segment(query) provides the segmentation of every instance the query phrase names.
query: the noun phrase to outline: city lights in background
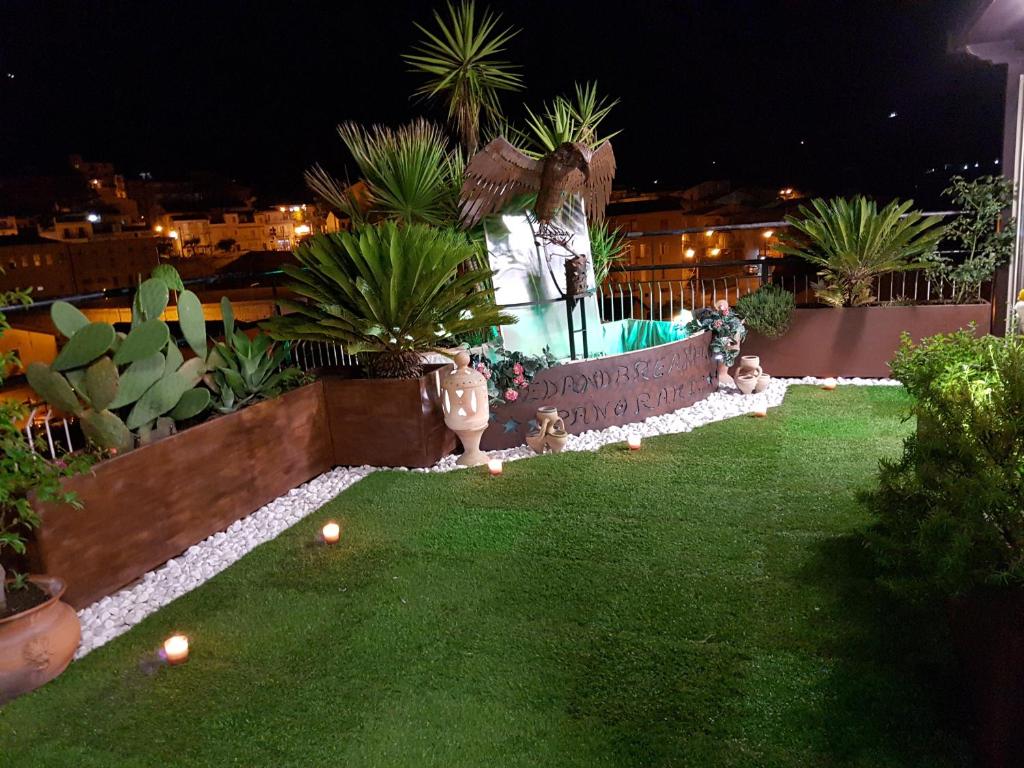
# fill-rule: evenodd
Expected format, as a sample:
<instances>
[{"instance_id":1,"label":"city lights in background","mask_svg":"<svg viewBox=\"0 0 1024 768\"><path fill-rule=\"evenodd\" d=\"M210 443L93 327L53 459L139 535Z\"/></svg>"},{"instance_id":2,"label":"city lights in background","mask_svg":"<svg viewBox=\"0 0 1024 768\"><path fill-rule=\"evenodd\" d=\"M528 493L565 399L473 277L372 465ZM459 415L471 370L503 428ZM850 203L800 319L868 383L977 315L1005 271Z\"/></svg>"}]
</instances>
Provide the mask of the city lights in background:
<instances>
[{"instance_id":1,"label":"city lights in background","mask_svg":"<svg viewBox=\"0 0 1024 768\"><path fill-rule=\"evenodd\" d=\"M774 234L774 230L770 229L764 231L763 236L766 240L767 239L771 238Z\"/></svg>"},{"instance_id":2,"label":"city lights in background","mask_svg":"<svg viewBox=\"0 0 1024 768\"><path fill-rule=\"evenodd\" d=\"M709 238L713 236L714 235L714 231L713 229L709 229L705 231L704 235Z\"/></svg>"},{"instance_id":3,"label":"city lights in background","mask_svg":"<svg viewBox=\"0 0 1024 768\"><path fill-rule=\"evenodd\" d=\"M168 236L172 239L178 239L179 236L177 231L176 230L172 230L168 232Z\"/></svg>"},{"instance_id":4,"label":"city lights in background","mask_svg":"<svg viewBox=\"0 0 1024 768\"><path fill-rule=\"evenodd\" d=\"M154 226L154 232L158 233L158 234L163 232L164 228L163 226L159 224Z\"/></svg>"},{"instance_id":5,"label":"city lights in background","mask_svg":"<svg viewBox=\"0 0 1024 768\"><path fill-rule=\"evenodd\" d=\"M300 225L296 226L294 231L296 235L300 236L304 235L309 234L311 230L310 226L305 224Z\"/></svg>"},{"instance_id":6,"label":"city lights in background","mask_svg":"<svg viewBox=\"0 0 1024 768\"><path fill-rule=\"evenodd\" d=\"M711 249L710 254L713 257L719 256L721 252L721 248L717 247Z\"/></svg>"},{"instance_id":7,"label":"city lights in background","mask_svg":"<svg viewBox=\"0 0 1024 768\"><path fill-rule=\"evenodd\" d=\"M88 221L92 223L96 223L100 221L100 215L93 213L89 213L86 217Z\"/></svg>"},{"instance_id":8,"label":"city lights in background","mask_svg":"<svg viewBox=\"0 0 1024 768\"><path fill-rule=\"evenodd\" d=\"M695 249L691 248L685 248L684 254L687 259L691 259L695 257Z\"/></svg>"}]
</instances>

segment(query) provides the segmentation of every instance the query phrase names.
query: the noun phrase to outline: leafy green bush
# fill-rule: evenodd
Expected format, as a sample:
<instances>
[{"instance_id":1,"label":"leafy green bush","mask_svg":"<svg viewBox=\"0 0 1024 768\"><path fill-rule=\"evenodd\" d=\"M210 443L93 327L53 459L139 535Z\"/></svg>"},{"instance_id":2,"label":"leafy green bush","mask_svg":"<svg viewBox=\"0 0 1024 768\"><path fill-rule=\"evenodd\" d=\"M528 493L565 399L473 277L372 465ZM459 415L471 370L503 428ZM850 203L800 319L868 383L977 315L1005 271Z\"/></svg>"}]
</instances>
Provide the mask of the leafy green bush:
<instances>
[{"instance_id":1,"label":"leafy green bush","mask_svg":"<svg viewBox=\"0 0 1024 768\"><path fill-rule=\"evenodd\" d=\"M968 330L931 338L915 346L907 336L891 365L894 375L902 381L914 399L913 413L918 418L918 433L906 440L901 458L881 463L879 488L862 498L880 521L871 539L894 584L943 595L961 594L981 585L1024 584L1024 342L1019 336L975 338Z\"/></svg>"},{"instance_id":2,"label":"leafy green bush","mask_svg":"<svg viewBox=\"0 0 1024 768\"><path fill-rule=\"evenodd\" d=\"M836 307L870 304L876 300L872 292L873 278L885 273L926 267L925 257L930 257L944 234L944 228L937 225L941 217L924 215L917 211L910 211L913 201L894 201L880 210L874 201L858 196L850 200L836 198L827 202L821 199L812 200L811 207L799 206L800 217L786 216L792 230L780 235L779 252L801 257L820 268L818 275L823 279L815 285L816 296L824 303Z\"/></svg>"},{"instance_id":3,"label":"leafy green bush","mask_svg":"<svg viewBox=\"0 0 1024 768\"><path fill-rule=\"evenodd\" d=\"M997 268L1008 260L1013 250L1015 226L1011 218L1004 227L1000 225L1003 211L1011 206L1014 198L1012 181L1002 177L984 176L970 182L959 176L954 176L944 193L961 212L947 228L947 233L963 253L963 259L955 260L949 256L935 254L931 259L930 273L951 283L953 290L953 302L958 303L977 301L982 284L992 278Z\"/></svg>"},{"instance_id":4,"label":"leafy green bush","mask_svg":"<svg viewBox=\"0 0 1024 768\"><path fill-rule=\"evenodd\" d=\"M399 227L390 221L362 228L357 236L344 232L314 237L299 246L295 253L302 266L284 265L285 272L295 281L289 286L301 300L280 302L287 315L270 320L262 326L277 340L300 339L341 342L351 354L365 354L369 375L381 378L415 378L422 372L421 353L436 350L455 335L515 321L513 317L499 312L490 293L479 288L494 272L470 267L476 255L475 248L463 233L417 224Z\"/></svg>"},{"instance_id":5,"label":"leafy green bush","mask_svg":"<svg viewBox=\"0 0 1024 768\"><path fill-rule=\"evenodd\" d=\"M3 400L0 404L0 559L7 549L18 554L24 554L27 534L39 524L39 519L32 507L29 496L32 491L39 502L60 500L69 503L76 503L73 495L62 492L59 479L85 470L92 460L88 455L69 457L67 461L50 461L44 457L44 445L31 446L18 425L26 416L25 409L17 402ZM0 307L16 303L31 304L26 292L0 292ZM0 385L4 380L6 366L17 367L20 363L14 352L0 353ZM0 618L4 618L7 606L6 600L5 569L0 564ZM9 327L4 314L0 311L0 337ZM14 586L23 585L25 579L15 573Z\"/></svg>"},{"instance_id":6,"label":"leafy green bush","mask_svg":"<svg viewBox=\"0 0 1024 768\"><path fill-rule=\"evenodd\" d=\"M741 297L735 305L736 312L744 321L748 329L770 338L776 338L784 335L789 328L795 307L795 300L792 293L777 286L764 285L758 291Z\"/></svg>"},{"instance_id":7,"label":"leafy green bush","mask_svg":"<svg viewBox=\"0 0 1024 768\"><path fill-rule=\"evenodd\" d=\"M621 232L621 228L610 228L606 222L595 223L591 221L588 225L588 233L591 249L591 256L595 277L595 287L600 287L605 281L613 265L625 258L626 244Z\"/></svg>"}]
</instances>

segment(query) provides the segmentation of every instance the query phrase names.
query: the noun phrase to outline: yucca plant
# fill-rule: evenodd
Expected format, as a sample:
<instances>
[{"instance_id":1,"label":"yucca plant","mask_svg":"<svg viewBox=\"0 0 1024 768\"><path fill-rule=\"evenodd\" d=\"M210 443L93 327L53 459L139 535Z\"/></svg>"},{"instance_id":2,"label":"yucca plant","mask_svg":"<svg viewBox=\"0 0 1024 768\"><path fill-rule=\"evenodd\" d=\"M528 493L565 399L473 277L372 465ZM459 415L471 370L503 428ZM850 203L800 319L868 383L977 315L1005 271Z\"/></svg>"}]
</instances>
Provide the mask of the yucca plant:
<instances>
[{"instance_id":1,"label":"yucca plant","mask_svg":"<svg viewBox=\"0 0 1024 768\"><path fill-rule=\"evenodd\" d=\"M625 258L626 244L621 232L621 228L610 228L606 221L599 224L588 223L588 231L596 286L600 287L607 278L611 268L615 263Z\"/></svg>"},{"instance_id":2,"label":"yucca plant","mask_svg":"<svg viewBox=\"0 0 1024 768\"><path fill-rule=\"evenodd\" d=\"M416 27L426 37L411 53L403 56L413 71L427 76L426 80L414 93L428 98L443 98L447 103L449 119L457 129L465 152L470 156L475 153L479 143L482 116L493 120L501 115L498 92L522 90L522 79L515 66L498 58L509 41L519 33L512 27L499 30L500 16L487 11L478 20L474 2L470 0L457 5L449 4L447 19L435 10L436 31L432 31L417 23Z\"/></svg>"},{"instance_id":3,"label":"yucca plant","mask_svg":"<svg viewBox=\"0 0 1024 768\"><path fill-rule=\"evenodd\" d=\"M349 353L363 355L368 374L377 378L414 378L422 374L422 353L440 350L445 341L456 335L515 321L498 310L488 292L477 289L494 274L489 270L465 267L475 256L474 247L460 231L415 224L400 227L390 221L362 228L356 235L345 232L317 236L299 246L295 254L301 266L283 266L294 282L289 286L301 300L280 302L286 314L263 325L274 339L303 339L341 342Z\"/></svg>"},{"instance_id":4,"label":"yucca plant","mask_svg":"<svg viewBox=\"0 0 1024 768\"><path fill-rule=\"evenodd\" d=\"M463 181L464 161L459 152L449 146L448 139L439 127L423 119L419 119L395 130L385 126L375 125L368 128L354 122L346 122L338 126L338 133L355 160L365 187L363 194L356 193L352 187L343 185L318 165L306 172L306 180L310 188L337 210L350 217L356 225L380 219L393 219L403 223L426 223L443 226L456 220L458 205L458 195Z\"/></svg>"},{"instance_id":5,"label":"yucca plant","mask_svg":"<svg viewBox=\"0 0 1024 768\"><path fill-rule=\"evenodd\" d=\"M812 200L811 207L799 206L799 217L786 217L792 229L780 236L779 252L801 257L821 268L818 273L821 281L815 284L816 296L824 303L834 307L863 305L876 301L871 289L874 277L886 273L927 267L926 257L932 255L946 230L938 224L942 217L925 215L918 211L910 211L913 201L894 201L880 210L873 200L858 196L852 199Z\"/></svg>"},{"instance_id":6,"label":"yucca plant","mask_svg":"<svg viewBox=\"0 0 1024 768\"><path fill-rule=\"evenodd\" d=\"M567 142L577 142L592 147L596 147L617 135L618 131L602 136L598 135L598 128L617 104L618 100L609 101L607 97L599 97L596 82L582 85L576 83L573 97L557 96L551 103L544 105L540 113L535 113L527 107L526 131L512 131L514 143L525 151L539 157L554 151L560 145Z\"/></svg>"}]
</instances>

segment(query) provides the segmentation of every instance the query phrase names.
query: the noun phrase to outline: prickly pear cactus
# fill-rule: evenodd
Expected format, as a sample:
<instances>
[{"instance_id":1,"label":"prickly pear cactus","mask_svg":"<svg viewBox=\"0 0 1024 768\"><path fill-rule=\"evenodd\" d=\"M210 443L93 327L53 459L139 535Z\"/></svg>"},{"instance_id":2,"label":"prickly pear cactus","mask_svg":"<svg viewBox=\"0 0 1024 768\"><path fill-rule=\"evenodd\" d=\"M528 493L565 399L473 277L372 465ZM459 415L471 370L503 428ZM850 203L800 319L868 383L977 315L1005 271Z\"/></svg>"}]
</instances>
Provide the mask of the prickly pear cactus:
<instances>
[{"instance_id":1,"label":"prickly pear cactus","mask_svg":"<svg viewBox=\"0 0 1024 768\"><path fill-rule=\"evenodd\" d=\"M211 391L198 386L207 373L207 340L201 304L195 294L185 290L176 271L163 264L139 288L133 300L132 328L128 334L118 334L110 324L90 322L82 312L66 302L55 302L50 311L54 326L69 339L51 365L34 362L25 371L30 385L38 395L59 410L77 416L87 440L100 448L121 451L173 434L176 422L197 417L211 405ZM179 319L185 339L198 356L185 362L167 324L161 318L167 308L171 290L179 294Z\"/></svg>"}]
</instances>

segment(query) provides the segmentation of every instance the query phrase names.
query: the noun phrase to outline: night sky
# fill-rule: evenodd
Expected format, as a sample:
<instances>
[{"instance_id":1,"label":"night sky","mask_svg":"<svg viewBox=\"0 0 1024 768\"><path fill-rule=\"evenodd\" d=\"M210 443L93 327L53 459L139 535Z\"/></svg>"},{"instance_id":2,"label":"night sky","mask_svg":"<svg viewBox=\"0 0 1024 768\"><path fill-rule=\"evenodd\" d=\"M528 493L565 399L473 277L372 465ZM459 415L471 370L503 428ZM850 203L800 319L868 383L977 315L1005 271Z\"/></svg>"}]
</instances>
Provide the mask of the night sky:
<instances>
[{"instance_id":1,"label":"night sky","mask_svg":"<svg viewBox=\"0 0 1024 768\"><path fill-rule=\"evenodd\" d=\"M523 65L527 91L503 99L510 116L521 118L523 100L534 106L580 81L597 79L603 92L622 98L608 125L625 131L615 142L621 185L670 187L713 178L831 192L915 195L925 203L945 163L980 163L980 171L998 171L1004 78L1002 70L947 51L947 38L966 12L967 2L899 0L669 1L647 0L611 4L542 0L485 3L524 30L511 46L507 57ZM402 0L295 2L4 0L0 25L0 176L62 167L67 153L114 161L123 172L182 177L191 169L213 170L253 184L265 199L303 195L302 170L316 160L341 173L347 158L333 127L343 119L397 123L422 113L443 120L441 108L409 99L418 80L398 58L418 39L412 20L428 23L434 3Z\"/></svg>"}]
</instances>

